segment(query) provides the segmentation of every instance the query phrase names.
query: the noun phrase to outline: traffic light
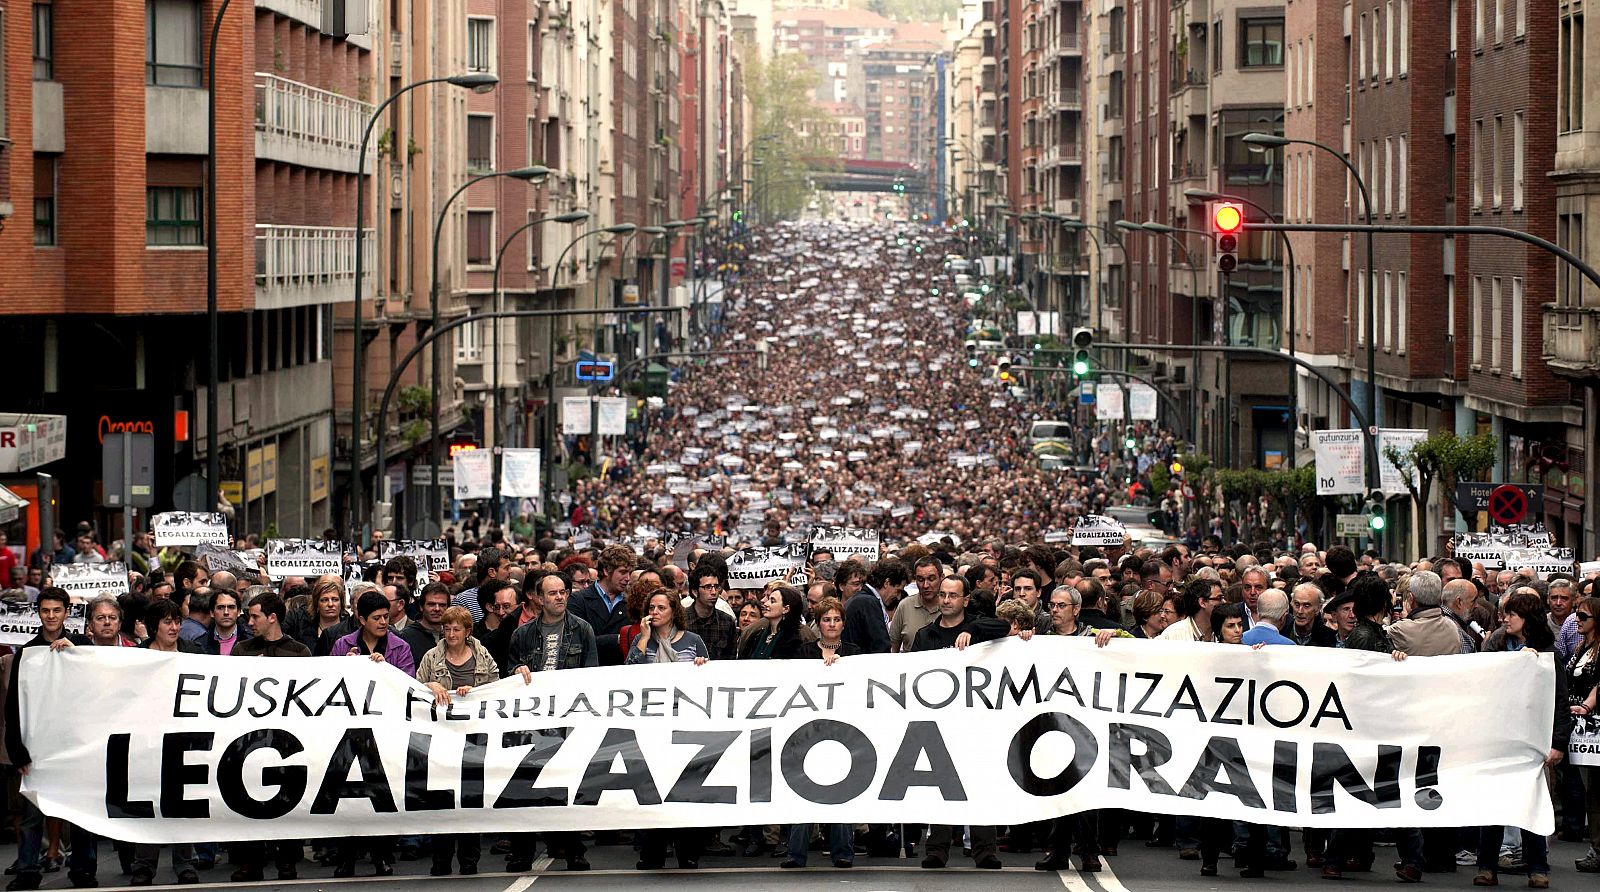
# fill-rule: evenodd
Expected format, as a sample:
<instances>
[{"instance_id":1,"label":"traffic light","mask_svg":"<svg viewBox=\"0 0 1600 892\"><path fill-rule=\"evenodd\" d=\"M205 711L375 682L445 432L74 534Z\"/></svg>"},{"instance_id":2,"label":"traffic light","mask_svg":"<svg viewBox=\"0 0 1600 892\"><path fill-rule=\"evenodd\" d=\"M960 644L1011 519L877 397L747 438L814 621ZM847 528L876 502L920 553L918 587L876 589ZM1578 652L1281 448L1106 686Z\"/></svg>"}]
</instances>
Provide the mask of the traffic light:
<instances>
[{"instance_id":1,"label":"traffic light","mask_svg":"<svg viewBox=\"0 0 1600 892\"><path fill-rule=\"evenodd\" d=\"M1213 230L1216 236L1217 256L1217 269L1224 273L1231 273L1237 266L1238 237L1244 222L1241 204L1230 202L1218 202L1213 206L1212 213Z\"/></svg>"},{"instance_id":2,"label":"traffic light","mask_svg":"<svg viewBox=\"0 0 1600 892\"><path fill-rule=\"evenodd\" d=\"M969 367L976 368L980 365L977 356L977 342L971 338L964 341L964 349L966 354Z\"/></svg>"},{"instance_id":3,"label":"traffic light","mask_svg":"<svg viewBox=\"0 0 1600 892\"><path fill-rule=\"evenodd\" d=\"M1124 443L1126 449L1131 450L1129 451L1136 449L1137 445L1137 439L1132 436L1127 436Z\"/></svg>"},{"instance_id":4,"label":"traffic light","mask_svg":"<svg viewBox=\"0 0 1600 892\"><path fill-rule=\"evenodd\" d=\"M1081 377L1088 375L1092 367L1091 349L1094 341L1094 334L1092 328L1078 327L1073 330L1072 337L1072 343L1074 350L1072 367L1074 375Z\"/></svg>"},{"instance_id":5,"label":"traffic light","mask_svg":"<svg viewBox=\"0 0 1600 892\"><path fill-rule=\"evenodd\" d=\"M1384 494L1378 490L1374 490L1369 493L1367 502L1368 524L1370 530L1374 533L1380 533L1386 528L1385 503Z\"/></svg>"},{"instance_id":6,"label":"traffic light","mask_svg":"<svg viewBox=\"0 0 1600 892\"><path fill-rule=\"evenodd\" d=\"M732 215L732 219L734 223L743 223L744 214L742 210L735 210Z\"/></svg>"}]
</instances>

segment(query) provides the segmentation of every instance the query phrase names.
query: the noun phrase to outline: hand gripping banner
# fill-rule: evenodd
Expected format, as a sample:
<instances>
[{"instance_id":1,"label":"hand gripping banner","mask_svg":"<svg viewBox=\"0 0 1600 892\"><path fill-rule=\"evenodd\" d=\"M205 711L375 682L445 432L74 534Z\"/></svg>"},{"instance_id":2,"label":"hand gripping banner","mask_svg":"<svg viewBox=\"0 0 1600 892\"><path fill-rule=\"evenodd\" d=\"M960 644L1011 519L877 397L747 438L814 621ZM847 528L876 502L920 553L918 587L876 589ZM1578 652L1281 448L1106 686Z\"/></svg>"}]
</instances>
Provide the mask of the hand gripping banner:
<instances>
[{"instance_id":1,"label":"hand gripping banner","mask_svg":"<svg viewBox=\"0 0 1600 892\"><path fill-rule=\"evenodd\" d=\"M392 667L363 658L245 659L106 648L28 649L20 659L21 732L34 760L22 788L46 812L113 839L152 843L355 835L733 825L817 821L1018 824L1100 807L1207 816L1282 825L1332 828L1517 825L1545 834L1554 829L1542 762L1550 747L1554 681L1552 656L1515 653L1406 660L1331 650L1116 640L1098 650L1090 639L1045 637L928 653L850 657L837 662L771 661L658 664L535 673L529 685L514 675L439 708L425 688Z\"/></svg>"}]
</instances>

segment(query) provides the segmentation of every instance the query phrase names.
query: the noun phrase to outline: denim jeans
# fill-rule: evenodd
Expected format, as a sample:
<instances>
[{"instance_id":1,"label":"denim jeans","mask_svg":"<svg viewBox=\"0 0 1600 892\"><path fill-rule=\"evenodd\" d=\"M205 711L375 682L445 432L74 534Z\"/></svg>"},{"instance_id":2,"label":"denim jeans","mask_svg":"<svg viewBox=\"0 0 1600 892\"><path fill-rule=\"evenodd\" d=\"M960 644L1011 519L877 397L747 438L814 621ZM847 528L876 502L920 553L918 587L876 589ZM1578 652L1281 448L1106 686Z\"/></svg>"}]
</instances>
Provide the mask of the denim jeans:
<instances>
[{"instance_id":1,"label":"denim jeans","mask_svg":"<svg viewBox=\"0 0 1600 892\"><path fill-rule=\"evenodd\" d=\"M1370 866L1374 859L1372 830L1334 830L1330 832L1325 856L1327 866L1342 868L1346 861L1355 861ZM1422 869L1424 865L1422 834L1418 828L1397 828L1392 831L1395 836L1398 858L1402 865ZM1498 841L1495 848L1498 854Z\"/></svg>"},{"instance_id":2,"label":"denim jeans","mask_svg":"<svg viewBox=\"0 0 1600 892\"><path fill-rule=\"evenodd\" d=\"M31 800L24 798L17 861L19 875L26 874L41 875L46 817ZM75 825L67 824L71 849L67 862L69 872L93 876L97 871L97 837Z\"/></svg>"},{"instance_id":3,"label":"denim jeans","mask_svg":"<svg viewBox=\"0 0 1600 892\"><path fill-rule=\"evenodd\" d=\"M831 823L822 825L823 831L827 838L830 856L833 861L843 861L853 863L854 854L853 845L853 828L851 824ZM792 824L788 837L788 858L793 860L803 867L806 865L813 823Z\"/></svg>"}]
</instances>

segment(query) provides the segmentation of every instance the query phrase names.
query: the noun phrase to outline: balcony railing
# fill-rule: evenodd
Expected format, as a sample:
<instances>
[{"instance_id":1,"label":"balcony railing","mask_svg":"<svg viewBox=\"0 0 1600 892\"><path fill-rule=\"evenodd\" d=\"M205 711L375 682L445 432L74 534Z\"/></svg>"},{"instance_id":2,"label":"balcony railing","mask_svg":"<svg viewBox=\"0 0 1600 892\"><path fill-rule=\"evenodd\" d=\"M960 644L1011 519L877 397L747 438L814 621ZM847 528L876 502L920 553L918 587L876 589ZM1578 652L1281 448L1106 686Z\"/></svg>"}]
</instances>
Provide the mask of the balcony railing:
<instances>
[{"instance_id":1,"label":"balcony railing","mask_svg":"<svg viewBox=\"0 0 1600 892\"><path fill-rule=\"evenodd\" d=\"M1061 90L1049 95L1046 101L1051 112L1072 111L1082 111L1082 99L1078 90Z\"/></svg>"},{"instance_id":2,"label":"balcony railing","mask_svg":"<svg viewBox=\"0 0 1600 892\"><path fill-rule=\"evenodd\" d=\"M256 228L256 283L259 288L305 288L352 282L354 277L355 231L354 227L317 227L258 224ZM364 278L371 278L376 258L374 230L368 228L363 239Z\"/></svg>"},{"instance_id":3,"label":"balcony railing","mask_svg":"<svg viewBox=\"0 0 1600 892\"><path fill-rule=\"evenodd\" d=\"M1560 373L1583 375L1600 375L1600 307L1564 307L1546 304L1543 309L1543 360Z\"/></svg>"},{"instance_id":4,"label":"balcony railing","mask_svg":"<svg viewBox=\"0 0 1600 892\"><path fill-rule=\"evenodd\" d=\"M326 90L258 71L255 75L255 124L258 136L258 155L308 166L327 167L354 172L363 127L374 110L370 104Z\"/></svg>"}]
</instances>

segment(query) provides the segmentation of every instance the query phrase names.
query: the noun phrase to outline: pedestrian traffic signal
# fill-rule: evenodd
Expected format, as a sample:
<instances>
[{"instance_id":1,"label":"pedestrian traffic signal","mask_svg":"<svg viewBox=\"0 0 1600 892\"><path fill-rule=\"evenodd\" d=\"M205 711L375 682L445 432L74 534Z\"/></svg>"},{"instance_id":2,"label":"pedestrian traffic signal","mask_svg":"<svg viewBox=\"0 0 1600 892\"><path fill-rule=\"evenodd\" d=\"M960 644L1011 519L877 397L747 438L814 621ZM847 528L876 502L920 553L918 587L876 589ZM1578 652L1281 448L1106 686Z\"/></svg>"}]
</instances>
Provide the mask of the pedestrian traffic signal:
<instances>
[{"instance_id":1,"label":"pedestrian traffic signal","mask_svg":"<svg viewBox=\"0 0 1600 892\"><path fill-rule=\"evenodd\" d=\"M1129 450L1134 450L1137 446L1137 442L1136 437L1130 436L1125 439L1125 448Z\"/></svg>"},{"instance_id":2,"label":"pedestrian traffic signal","mask_svg":"<svg viewBox=\"0 0 1600 892\"><path fill-rule=\"evenodd\" d=\"M1367 508L1369 529L1375 533L1381 533L1386 527L1385 504L1384 494L1378 490L1374 490L1369 494Z\"/></svg>"},{"instance_id":3,"label":"pedestrian traffic signal","mask_svg":"<svg viewBox=\"0 0 1600 892\"><path fill-rule=\"evenodd\" d=\"M1072 367L1074 375L1081 377L1088 375L1092 367L1091 349L1094 341L1094 334L1092 329L1085 327L1079 327L1074 329L1072 336L1072 342L1074 350Z\"/></svg>"},{"instance_id":4,"label":"pedestrian traffic signal","mask_svg":"<svg viewBox=\"0 0 1600 892\"><path fill-rule=\"evenodd\" d=\"M1242 229L1244 220L1241 205L1233 202L1218 202L1212 208L1212 219L1217 251L1217 269L1224 273L1231 273L1237 266L1238 237Z\"/></svg>"}]
</instances>

